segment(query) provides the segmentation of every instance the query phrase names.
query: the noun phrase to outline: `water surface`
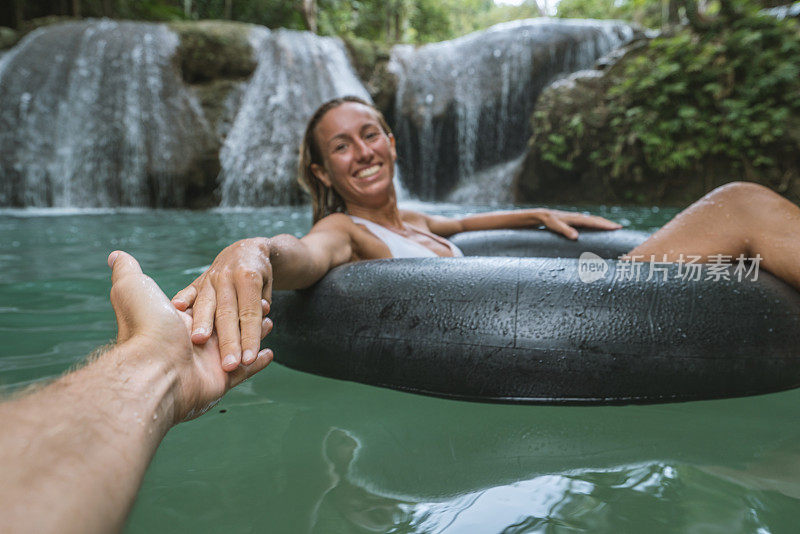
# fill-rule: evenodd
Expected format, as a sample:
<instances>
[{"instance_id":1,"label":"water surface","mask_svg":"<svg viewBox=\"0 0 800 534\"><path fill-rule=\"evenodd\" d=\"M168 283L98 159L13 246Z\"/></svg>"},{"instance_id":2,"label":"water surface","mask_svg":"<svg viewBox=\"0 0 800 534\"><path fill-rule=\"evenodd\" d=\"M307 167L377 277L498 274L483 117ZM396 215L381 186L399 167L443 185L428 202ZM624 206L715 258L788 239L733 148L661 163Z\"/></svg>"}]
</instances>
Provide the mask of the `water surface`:
<instances>
[{"instance_id":1,"label":"water surface","mask_svg":"<svg viewBox=\"0 0 800 534\"><path fill-rule=\"evenodd\" d=\"M606 407L551 407L488 405L430 398L311 376L274 365L229 394L211 413L171 430L150 467L127 527L129 533L174 532L396 533L649 532L793 532L800 512L800 424L798 391L739 399L652 406ZM52 211L1 211L0 218L0 386L5 391L58 375L115 334L115 321L107 297L110 284L105 259L109 251L119 247L132 253L170 296L193 279L222 247L239 238L285 232L301 236L311 225L307 207L199 212L144 210ZM599 208L594 211L641 230L662 225L676 210ZM423 208L446 214L461 212L464 207L426 204Z\"/></svg>"}]
</instances>

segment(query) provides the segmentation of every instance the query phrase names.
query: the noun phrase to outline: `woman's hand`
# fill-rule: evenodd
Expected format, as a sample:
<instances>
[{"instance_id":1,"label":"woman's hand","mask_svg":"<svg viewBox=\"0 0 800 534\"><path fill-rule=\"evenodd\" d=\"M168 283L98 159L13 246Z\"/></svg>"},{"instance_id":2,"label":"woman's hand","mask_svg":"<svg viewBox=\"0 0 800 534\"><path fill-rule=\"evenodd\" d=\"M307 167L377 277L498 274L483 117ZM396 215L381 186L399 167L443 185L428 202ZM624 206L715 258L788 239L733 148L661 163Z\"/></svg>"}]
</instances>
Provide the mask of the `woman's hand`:
<instances>
[{"instance_id":1,"label":"woman's hand","mask_svg":"<svg viewBox=\"0 0 800 534\"><path fill-rule=\"evenodd\" d=\"M589 228L601 230L616 230L622 228L622 225L598 216L586 215L581 213L547 209L532 209L523 211L530 213L534 221L533 224L537 224L545 226L550 231L563 235L569 239L576 240L578 237L578 232L575 227Z\"/></svg>"},{"instance_id":2,"label":"woman's hand","mask_svg":"<svg viewBox=\"0 0 800 534\"><path fill-rule=\"evenodd\" d=\"M191 337L193 344L207 343L216 325L223 370L231 372L241 364L250 365L256 359L259 349L262 331L266 334L271 328L270 319L263 317L268 313L272 295L272 266L270 260L270 240L266 238L254 238L237 241L219 253L209 269L173 297L172 302L177 309L183 311L192 308L193 322Z\"/></svg>"}]
</instances>

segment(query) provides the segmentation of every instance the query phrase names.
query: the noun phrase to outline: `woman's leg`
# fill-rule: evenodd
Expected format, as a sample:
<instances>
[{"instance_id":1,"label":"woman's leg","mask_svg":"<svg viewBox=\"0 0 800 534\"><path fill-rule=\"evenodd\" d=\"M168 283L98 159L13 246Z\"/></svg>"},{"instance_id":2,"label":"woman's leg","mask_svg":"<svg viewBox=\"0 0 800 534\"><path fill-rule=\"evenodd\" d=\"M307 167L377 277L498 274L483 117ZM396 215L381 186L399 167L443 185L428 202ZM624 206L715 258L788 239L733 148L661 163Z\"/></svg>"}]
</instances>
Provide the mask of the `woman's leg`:
<instances>
[{"instance_id":1,"label":"woman's leg","mask_svg":"<svg viewBox=\"0 0 800 534\"><path fill-rule=\"evenodd\" d=\"M666 260L676 262L691 256L700 256L702 262L709 262L709 256L719 254L732 256L734 261L741 254L746 258L755 258L758 254L762 258L760 266L800 290L800 208L767 188L753 183L735 182L720 187L712 191L679 214L646 241L628 253L626 257L643 256L645 261L653 254L658 262L666 254Z\"/></svg>"}]
</instances>

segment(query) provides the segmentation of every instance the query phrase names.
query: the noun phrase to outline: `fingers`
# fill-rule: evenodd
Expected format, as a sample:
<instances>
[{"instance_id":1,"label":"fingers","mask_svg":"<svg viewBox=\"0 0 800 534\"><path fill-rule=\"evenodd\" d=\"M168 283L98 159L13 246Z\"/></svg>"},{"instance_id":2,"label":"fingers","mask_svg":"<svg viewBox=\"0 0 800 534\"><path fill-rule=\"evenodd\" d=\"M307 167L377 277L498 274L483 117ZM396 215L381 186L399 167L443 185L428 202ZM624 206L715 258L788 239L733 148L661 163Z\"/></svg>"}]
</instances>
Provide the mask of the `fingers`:
<instances>
[{"instance_id":1,"label":"fingers","mask_svg":"<svg viewBox=\"0 0 800 534\"><path fill-rule=\"evenodd\" d=\"M271 331L273 327L272 319L265 317L261 323L261 334L260 339L264 339Z\"/></svg>"},{"instance_id":2,"label":"fingers","mask_svg":"<svg viewBox=\"0 0 800 534\"><path fill-rule=\"evenodd\" d=\"M273 352L269 349L264 349L257 353L256 359L250 365L237 367L237 368L229 373L229 387L231 388L235 387L251 376L264 369L273 359Z\"/></svg>"},{"instance_id":3,"label":"fingers","mask_svg":"<svg viewBox=\"0 0 800 534\"><path fill-rule=\"evenodd\" d=\"M225 280L217 280L217 304L215 318L215 324L219 340L220 353L222 360L222 366L225 371L233 371L241 361L240 327L238 302L235 285Z\"/></svg>"},{"instance_id":4,"label":"fingers","mask_svg":"<svg viewBox=\"0 0 800 534\"><path fill-rule=\"evenodd\" d=\"M173 304L179 311L185 311L193 305L198 294L197 288L195 284L198 283L199 278L193 282L193 283L177 293L172 299Z\"/></svg>"},{"instance_id":5,"label":"fingers","mask_svg":"<svg viewBox=\"0 0 800 534\"><path fill-rule=\"evenodd\" d=\"M203 284L195 301L192 310L193 324L191 338L192 342L196 344L204 344L210 337L213 329L214 319L217 303L216 294L213 287L209 284Z\"/></svg>"},{"instance_id":6,"label":"fingers","mask_svg":"<svg viewBox=\"0 0 800 534\"><path fill-rule=\"evenodd\" d=\"M256 359L261 338L263 308L261 296L262 290L262 278L260 274L254 271L243 270L236 274L234 282L237 297L239 326L241 331L242 364L249 365Z\"/></svg>"},{"instance_id":7,"label":"fingers","mask_svg":"<svg viewBox=\"0 0 800 534\"><path fill-rule=\"evenodd\" d=\"M573 214L571 217L564 219L570 224L577 226L602 230L614 230L622 228L621 224L612 221L599 216L595 216L579 214Z\"/></svg>"},{"instance_id":8,"label":"fingers","mask_svg":"<svg viewBox=\"0 0 800 534\"><path fill-rule=\"evenodd\" d=\"M578 239L578 232L572 227L562 220L562 218L558 216L549 214L542 217L542 221L548 230L563 235L569 239L574 240Z\"/></svg>"}]
</instances>

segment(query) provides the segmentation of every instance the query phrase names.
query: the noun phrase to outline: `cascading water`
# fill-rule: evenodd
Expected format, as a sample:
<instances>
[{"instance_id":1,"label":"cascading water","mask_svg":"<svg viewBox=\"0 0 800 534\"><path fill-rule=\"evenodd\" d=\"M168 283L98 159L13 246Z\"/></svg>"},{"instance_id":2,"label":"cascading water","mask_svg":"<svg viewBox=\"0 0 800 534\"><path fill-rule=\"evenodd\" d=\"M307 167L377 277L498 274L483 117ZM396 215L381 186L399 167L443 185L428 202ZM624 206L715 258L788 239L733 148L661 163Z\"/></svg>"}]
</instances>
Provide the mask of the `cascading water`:
<instances>
[{"instance_id":1,"label":"cascading water","mask_svg":"<svg viewBox=\"0 0 800 534\"><path fill-rule=\"evenodd\" d=\"M632 38L633 30L626 24L615 21L552 19L541 18L506 23L450 41L427 45L417 49L407 46L394 47L390 69L399 77L395 114L395 132L404 184L422 199L486 200L494 188L500 192L509 190L513 173L507 162L520 158L531 135L530 118L536 99L543 88L558 75L589 67L600 57ZM476 175L481 176L480 181L494 184L489 189L484 185L477 187L470 181ZM496 169L496 179L486 179Z\"/></svg>"},{"instance_id":2,"label":"cascading water","mask_svg":"<svg viewBox=\"0 0 800 534\"><path fill-rule=\"evenodd\" d=\"M172 59L179 39L163 25L96 20L62 24L36 30L0 59L0 206L46 206L71 207L122 206L183 206L187 183L196 170L197 160L213 141L199 107L182 82Z\"/></svg>"},{"instance_id":3,"label":"cascading water","mask_svg":"<svg viewBox=\"0 0 800 534\"><path fill-rule=\"evenodd\" d=\"M328 99L345 95L359 96L369 101L369 95L353 71L341 41L333 38L317 36L311 33L286 30L269 31L263 28L258 30L254 46L257 51L258 66L242 100L242 104L220 154L222 169L221 189L223 206L279 205L296 202L301 198L299 188L294 185L297 173L298 149L306 123L315 109Z\"/></svg>"}]
</instances>

